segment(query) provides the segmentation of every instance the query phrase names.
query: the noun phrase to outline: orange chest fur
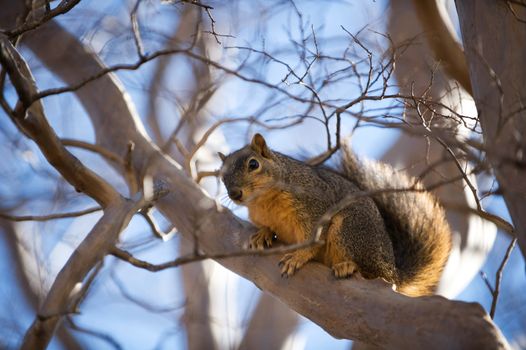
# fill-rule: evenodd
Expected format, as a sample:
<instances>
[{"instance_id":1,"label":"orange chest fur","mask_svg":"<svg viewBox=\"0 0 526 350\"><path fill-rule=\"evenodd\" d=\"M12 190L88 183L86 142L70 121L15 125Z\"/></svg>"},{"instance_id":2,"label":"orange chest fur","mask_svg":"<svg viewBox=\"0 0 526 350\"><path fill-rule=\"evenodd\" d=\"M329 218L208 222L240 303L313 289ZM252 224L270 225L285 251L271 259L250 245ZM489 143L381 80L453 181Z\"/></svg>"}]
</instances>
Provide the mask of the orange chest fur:
<instances>
[{"instance_id":1,"label":"orange chest fur","mask_svg":"<svg viewBox=\"0 0 526 350\"><path fill-rule=\"evenodd\" d=\"M289 244L303 242L306 237L302 223L297 213L297 208L295 208L293 200L289 194L284 192L274 190L270 190L259 196L248 204L249 215L251 220L256 226L263 227L267 227L277 234L279 241Z\"/></svg>"}]
</instances>

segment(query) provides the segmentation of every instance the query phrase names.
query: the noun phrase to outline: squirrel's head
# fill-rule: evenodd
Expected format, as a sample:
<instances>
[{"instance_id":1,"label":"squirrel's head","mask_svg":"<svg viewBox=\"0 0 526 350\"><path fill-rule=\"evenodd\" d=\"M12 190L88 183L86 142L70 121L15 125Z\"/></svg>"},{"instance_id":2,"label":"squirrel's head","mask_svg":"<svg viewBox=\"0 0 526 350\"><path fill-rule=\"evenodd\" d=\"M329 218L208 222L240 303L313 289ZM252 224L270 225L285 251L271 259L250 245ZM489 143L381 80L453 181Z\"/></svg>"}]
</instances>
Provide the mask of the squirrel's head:
<instances>
[{"instance_id":1,"label":"squirrel's head","mask_svg":"<svg viewBox=\"0 0 526 350\"><path fill-rule=\"evenodd\" d=\"M255 134L250 144L226 156L221 153L217 153L223 162L220 172L221 179L224 183L230 198L237 204L247 204L257 196L269 189L276 183L278 171L275 154L269 149L262 135Z\"/></svg>"}]
</instances>

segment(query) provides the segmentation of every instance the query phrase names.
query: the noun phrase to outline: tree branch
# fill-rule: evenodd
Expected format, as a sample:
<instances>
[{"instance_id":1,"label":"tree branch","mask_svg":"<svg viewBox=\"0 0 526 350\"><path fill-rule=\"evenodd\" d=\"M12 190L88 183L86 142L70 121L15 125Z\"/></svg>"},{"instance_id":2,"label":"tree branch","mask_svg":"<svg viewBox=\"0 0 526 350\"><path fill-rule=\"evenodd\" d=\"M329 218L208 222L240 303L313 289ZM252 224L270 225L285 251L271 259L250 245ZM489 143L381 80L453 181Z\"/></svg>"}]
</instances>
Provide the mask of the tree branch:
<instances>
[{"instance_id":1,"label":"tree branch","mask_svg":"<svg viewBox=\"0 0 526 350\"><path fill-rule=\"evenodd\" d=\"M496 273L495 288L491 289L492 297L493 297L490 312L490 316L493 320L495 314L498 298L500 292L500 288L504 269L509 259L517 241L517 238L512 238L501 263Z\"/></svg>"},{"instance_id":2,"label":"tree branch","mask_svg":"<svg viewBox=\"0 0 526 350\"><path fill-rule=\"evenodd\" d=\"M453 27L450 23L445 21L442 17L436 0L425 1L413 0L413 4L416 10L420 23L427 33L426 37L437 61L441 63L450 77L458 81L463 88L470 94L473 95L468 69L465 56L460 44L455 40Z\"/></svg>"},{"instance_id":3,"label":"tree branch","mask_svg":"<svg viewBox=\"0 0 526 350\"><path fill-rule=\"evenodd\" d=\"M46 11L44 15L40 18L24 23L20 26L6 33L9 37L11 39L15 38L26 32L37 28L49 21L55 17L68 12L80 2L80 0L62 0L54 9L50 11ZM48 6L47 2L45 6Z\"/></svg>"},{"instance_id":4,"label":"tree branch","mask_svg":"<svg viewBox=\"0 0 526 350\"><path fill-rule=\"evenodd\" d=\"M105 158L123 166L124 166L124 159L102 147L86 142L78 140L68 139L61 139L61 141L64 146L68 146L75 147L90 151L99 154Z\"/></svg>"},{"instance_id":5,"label":"tree branch","mask_svg":"<svg viewBox=\"0 0 526 350\"><path fill-rule=\"evenodd\" d=\"M59 219L76 217L88 214L102 210L99 206L90 208L75 212L63 213L44 215L38 216L34 215L18 216L10 215L0 212L0 217L7 220L16 222L29 221L45 221Z\"/></svg>"},{"instance_id":6,"label":"tree branch","mask_svg":"<svg viewBox=\"0 0 526 350\"><path fill-rule=\"evenodd\" d=\"M57 276L36 318L26 334L21 349L31 350L36 349L43 349L47 346L60 319L72 312L71 307L74 303L72 296L72 292L77 284L82 282L92 268L103 259L106 254L113 246L120 233L128 224L134 214L143 205L142 201L136 202L121 200L106 208L103 215L86 237L73 253ZM74 299L82 296L77 296L73 295Z\"/></svg>"},{"instance_id":7,"label":"tree branch","mask_svg":"<svg viewBox=\"0 0 526 350\"><path fill-rule=\"evenodd\" d=\"M526 109L523 108L526 103L526 89L520 88L526 80L526 69L524 65L526 58L522 43L526 42L526 26L515 19L504 2L482 2L470 0L456 2L470 75L473 85L473 94L479 113L485 148L496 152L488 152L487 157L493 168L514 225L522 255L526 257L526 203L524 199L526 195L526 168L517 164L524 161L526 152L526 143L523 138L526 133ZM505 162L497 154L507 154L514 162ZM498 36L507 40L496 40ZM510 53L502 56L502 52Z\"/></svg>"},{"instance_id":8,"label":"tree branch","mask_svg":"<svg viewBox=\"0 0 526 350\"><path fill-rule=\"evenodd\" d=\"M45 118L43 106L41 101L32 102L32 96L37 94L36 84L27 64L5 35L0 34L0 62L9 76L20 99L13 116L17 124L39 147L50 164L55 167L68 182L73 185L78 192L84 192L98 202L103 208L121 196L108 183L85 166L65 148L58 137Z\"/></svg>"}]
</instances>

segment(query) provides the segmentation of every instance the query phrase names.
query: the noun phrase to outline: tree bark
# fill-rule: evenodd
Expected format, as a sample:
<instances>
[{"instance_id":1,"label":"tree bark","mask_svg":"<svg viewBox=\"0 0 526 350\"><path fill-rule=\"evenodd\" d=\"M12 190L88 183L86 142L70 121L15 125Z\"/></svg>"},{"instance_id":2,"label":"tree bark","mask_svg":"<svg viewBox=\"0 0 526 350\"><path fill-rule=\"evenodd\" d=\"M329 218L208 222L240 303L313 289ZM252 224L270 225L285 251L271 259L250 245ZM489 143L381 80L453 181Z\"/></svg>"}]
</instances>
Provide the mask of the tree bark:
<instances>
[{"instance_id":1,"label":"tree bark","mask_svg":"<svg viewBox=\"0 0 526 350\"><path fill-rule=\"evenodd\" d=\"M526 80L526 52L525 48L526 38L526 24L518 18L526 18L526 6L516 5L506 1L484 1L467 0L456 2L474 97L479 114L487 156L494 170L503 196L515 226L515 231L523 256L526 256L526 163L526 90L523 85Z\"/></svg>"},{"instance_id":2,"label":"tree bark","mask_svg":"<svg viewBox=\"0 0 526 350\"><path fill-rule=\"evenodd\" d=\"M239 350L266 349L282 349L288 337L293 333L297 326L298 322L298 318L297 314L289 309L285 305L266 293L263 293L260 298L254 311L247 329L240 344Z\"/></svg>"},{"instance_id":3,"label":"tree bark","mask_svg":"<svg viewBox=\"0 0 526 350\"><path fill-rule=\"evenodd\" d=\"M426 32L426 39L430 43L429 47L433 52L435 61L440 63L443 68L450 78L456 79L468 94L472 94L472 90L467 67L466 60L463 54L460 44L454 40L454 29L451 22L447 22L442 18L438 4L438 0L424 1L412 0L416 14L419 19L419 23ZM416 24L416 28L420 27Z\"/></svg>"}]
</instances>

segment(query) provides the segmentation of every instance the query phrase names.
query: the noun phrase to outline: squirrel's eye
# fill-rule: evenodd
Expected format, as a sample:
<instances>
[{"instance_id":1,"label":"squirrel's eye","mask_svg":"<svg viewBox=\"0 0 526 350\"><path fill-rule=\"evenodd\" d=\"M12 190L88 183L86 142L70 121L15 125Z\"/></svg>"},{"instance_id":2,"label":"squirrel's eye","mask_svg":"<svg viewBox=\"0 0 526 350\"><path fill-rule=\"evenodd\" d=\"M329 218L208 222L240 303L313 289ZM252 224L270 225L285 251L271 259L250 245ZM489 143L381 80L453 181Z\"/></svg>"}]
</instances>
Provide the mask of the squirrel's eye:
<instances>
[{"instance_id":1,"label":"squirrel's eye","mask_svg":"<svg viewBox=\"0 0 526 350\"><path fill-rule=\"evenodd\" d=\"M259 168L259 162L255 159L250 159L248 163L248 169L252 171L253 170L255 170Z\"/></svg>"}]
</instances>

